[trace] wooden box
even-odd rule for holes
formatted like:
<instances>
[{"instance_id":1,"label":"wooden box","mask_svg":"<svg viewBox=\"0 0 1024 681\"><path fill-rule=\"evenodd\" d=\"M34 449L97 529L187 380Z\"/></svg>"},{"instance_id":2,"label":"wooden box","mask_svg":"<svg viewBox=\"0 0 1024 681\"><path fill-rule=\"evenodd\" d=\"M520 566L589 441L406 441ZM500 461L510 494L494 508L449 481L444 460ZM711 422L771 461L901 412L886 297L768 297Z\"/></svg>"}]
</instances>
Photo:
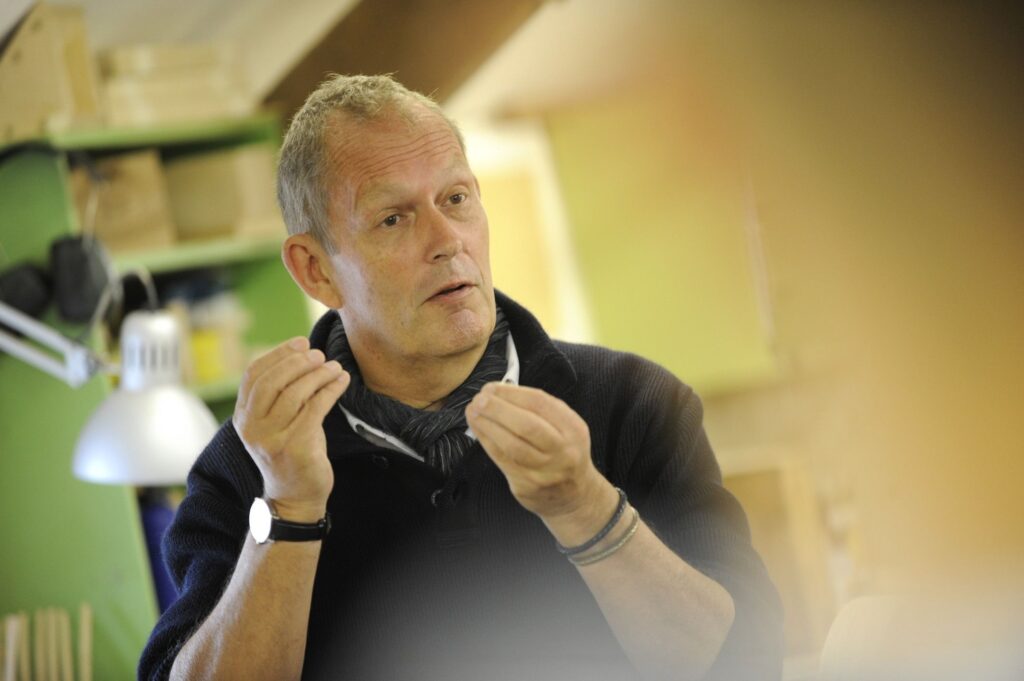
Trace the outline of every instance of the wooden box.
<instances>
[{"instance_id":1,"label":"wooden box","mask_svg":"<svg viewBox=\"0 0 1024 681\"><path fill-rule=\"evenodd\" d=\"M42 138L50 133L84 125L96 125L101 119L101 107L97 84L98 78L88 43L82 9L78 7L52 6L40 3L27 14L5 45L0 46L0 146L27 139Z\"/></svg>"},{"instance_id":2,"label":"wooden box","mask_svg":"<svg viewBox=\"0 0 1024 681\"><path fill-rule=\"evenodd\" d=\"M110 124L123 126L156 125L237 117L250 113L253 107L252 99L245 95L227 50L209 45L169 44L125 46L106 50L100 54L99 60L103 77L103 91Z\"/></svg>"},{"instance_id":3,"label":"wooden box","mask_svg":"<svg viewBox=\"0 0 1024 681\"><path fill-rule=\"evenodd\" d=\"M165 181L159 155L153 149L102 158L96 163L95 169L103 179L94 178L85 166L79 165L71 171L71 188L80 227L84 230L90 230L113 252L155 249L170 246L176 239ZM90 206L90 195L95 205Z\"/></svg>"},{"instance_id":4,"label":"wooden box","mask_svg":"<svg viewBox=\"0 0 1024 681\"><path fill-rule=\"evenodd\" d=\"M172 211L179 239L193 239L232 234L246 236L275 236L284 234L283 222L276 201L274 148L264 144L250 144L226 150L191 155L170 160L165 166Z\"/></svg>"}]
</instances>

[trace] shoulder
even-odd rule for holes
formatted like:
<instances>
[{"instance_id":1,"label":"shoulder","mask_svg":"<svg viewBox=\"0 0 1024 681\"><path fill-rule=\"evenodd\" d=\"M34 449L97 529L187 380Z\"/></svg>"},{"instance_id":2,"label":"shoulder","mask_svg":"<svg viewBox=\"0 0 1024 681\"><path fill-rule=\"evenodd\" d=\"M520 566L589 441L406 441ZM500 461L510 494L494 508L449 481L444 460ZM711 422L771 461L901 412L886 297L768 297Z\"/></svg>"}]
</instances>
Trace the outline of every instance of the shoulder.
<instances>
[{"instance_id":1,"label":"shoulder","mask_svg":"<svg viewBox=\"0 0 1024 681\"><path fill-rule=\"evenodd\" d=\"M576 373L577 390L592 395L597 391L606 396L646 403L668 399L688 401L697 398L692 388L660 364L636 354L595 345L554 341L555 346L566 357Z\"/></svg>"},{"instance_id":2,"label":"shoulder","mask_svg":"<svg viewBox=\"0 0 1024 681\"><path fill-rule=\"evenodd\" d=\"M622 443L639 447L656 440L663 443L692 443L701 433L704 407L694 390L664 367L655 362L635 354L592 345L558 342L557 346L573 367L576 375L576 383L565 392L565 400L588 422L594 437L611 437Z\"/></svg>"}]
</instances>

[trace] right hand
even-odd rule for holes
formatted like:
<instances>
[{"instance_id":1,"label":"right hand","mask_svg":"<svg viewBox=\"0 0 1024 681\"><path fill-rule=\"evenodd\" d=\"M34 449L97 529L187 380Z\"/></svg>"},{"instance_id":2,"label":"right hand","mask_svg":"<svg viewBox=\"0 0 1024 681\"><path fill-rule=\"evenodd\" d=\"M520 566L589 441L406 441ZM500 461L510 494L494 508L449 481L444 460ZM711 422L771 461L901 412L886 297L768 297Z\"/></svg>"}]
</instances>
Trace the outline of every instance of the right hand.
<instances>
[{"instance_id":1,"label":"right hand","mask_svg":"<svg viewBox=\"0 0 1024 681\"><path fill-rule=\"evenodd\" d=\"M232 421L246 449L261 473L264 481L265 497L272 500L281 518L297 522L314 522L324 516L328 496L333 488L334 476L327 455L323 420L351 382L350 378L337 361L326 361L322 351L310 350L307 339L299 337L283 343L251 363L243 376Z\"/></svg>"}]
</instances>

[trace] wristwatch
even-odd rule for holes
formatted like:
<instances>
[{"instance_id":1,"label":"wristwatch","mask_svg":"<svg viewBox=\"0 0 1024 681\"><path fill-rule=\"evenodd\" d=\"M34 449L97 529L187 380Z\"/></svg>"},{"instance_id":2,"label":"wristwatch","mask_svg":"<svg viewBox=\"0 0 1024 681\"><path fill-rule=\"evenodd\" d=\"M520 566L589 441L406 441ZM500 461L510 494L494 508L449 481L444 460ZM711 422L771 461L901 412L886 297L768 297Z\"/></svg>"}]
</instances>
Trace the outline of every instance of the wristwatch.
<instances>
[{"instance_id":1,"label":"wristwatch","mask_svg":"<svg viewBox=\"0 0 1024 681\"><path fill-rule=\"evenodd\" d=\"M250 531L255 541L260 544L270 541L288 541L297 542L322 540L327 536L331 528L331 521L329 513L325 513L324 517L315 523L301 523L284 520L279 517L268 500L257 497L252 503L249 514L249 521Z\"/></svg>"}]
</instances>

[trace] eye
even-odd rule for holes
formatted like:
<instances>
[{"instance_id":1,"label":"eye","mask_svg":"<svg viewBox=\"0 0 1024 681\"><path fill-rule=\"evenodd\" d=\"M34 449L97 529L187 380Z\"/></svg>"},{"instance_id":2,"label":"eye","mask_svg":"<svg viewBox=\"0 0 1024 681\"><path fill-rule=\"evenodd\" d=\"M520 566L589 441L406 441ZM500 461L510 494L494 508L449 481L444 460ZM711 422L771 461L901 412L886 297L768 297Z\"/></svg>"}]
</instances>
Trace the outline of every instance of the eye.
<instances>
[{"instance_id":1,"label":"eye","mask_svg":"<svg viewBox=\"0 0 1024 681\"><path fill-rule=\"evenodd\" d=\"M449 201L453 204L460 204L466 201L469 197L464 193L457 193L449 197Z\"/></svg>"},{"instance_id":2,"label":"eye","mask_svg":"<svg viewBox=\"0 0 1024 681\"><path fill-rule=\"evenodd\" d=\"M393 214L388 216L382 221L381 225L388 227L392 227L396 226L401 218L399 214Z\"/></svg>"}]
</instances>

